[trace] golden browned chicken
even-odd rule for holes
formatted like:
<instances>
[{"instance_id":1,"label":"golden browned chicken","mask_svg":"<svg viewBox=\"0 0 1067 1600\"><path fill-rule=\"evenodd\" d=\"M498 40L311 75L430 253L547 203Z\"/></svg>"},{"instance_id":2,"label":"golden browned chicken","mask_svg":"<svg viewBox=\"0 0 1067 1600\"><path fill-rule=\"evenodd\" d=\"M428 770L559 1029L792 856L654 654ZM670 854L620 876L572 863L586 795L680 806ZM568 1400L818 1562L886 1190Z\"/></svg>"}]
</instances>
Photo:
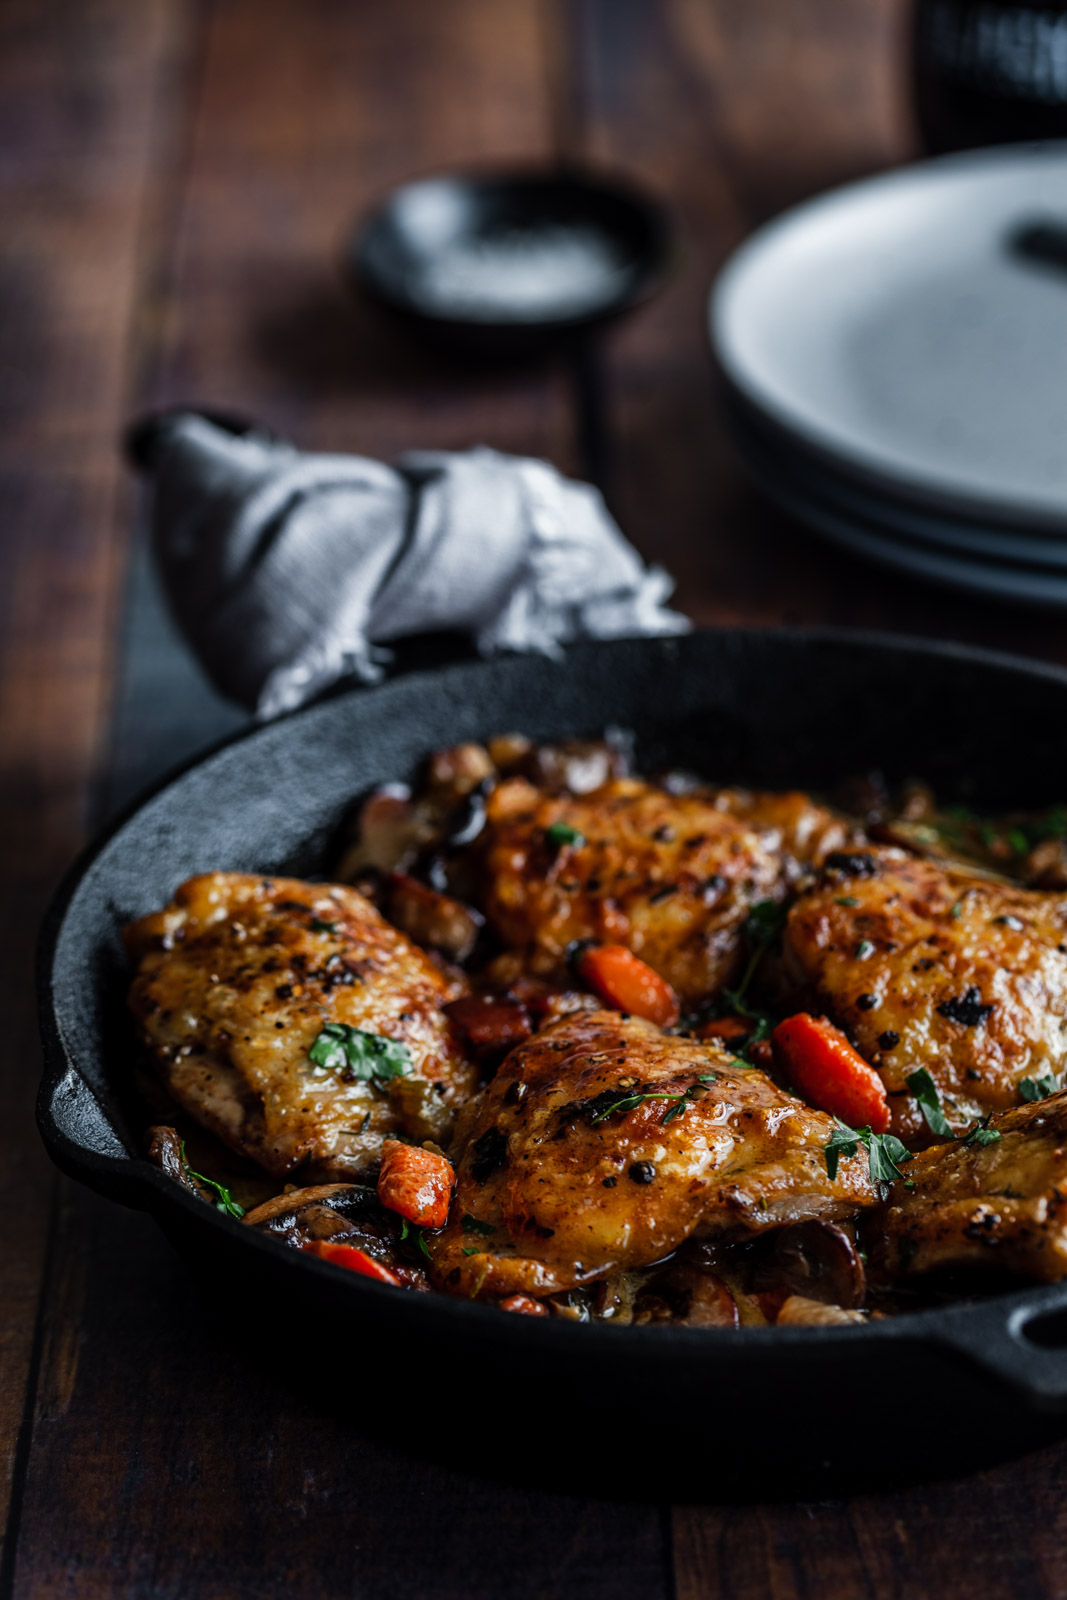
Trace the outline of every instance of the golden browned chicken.
<instances>
[{"instance_id":1,"label":"golden browned chicken","mask_svg":"<svg viewBox=\"0 0 1067 1600\"><path fill-rule=\"evenodd\" d=\"M777 1088L763 1073L708 1045L663 1034L649 1023L608 1011L565 1017L514 1050L457 1126L457 1188L449 1225L432 1246L432 1276L441 1289L474 1297L556 1293L620 1269L640 1268L664 1258L690 1236L748 1237L802 1219L850 1216L875 1202L864 1152L843 1158L831 1181L824 1150L834 1131L833 1120Z\"/></svg>"},{"instance_id":2,"label":"golden browned chicken","mask_svg":"<svg viewBox=\"0 0 1067 1600\"><path fill-rule=\"evenodd\" d=\"M475 1069L462 1057L457 1037L441 1006L462 991L352 888L217 872L186 881L165 910L141 918L126 929L126 942L137 969L128 1000L156 1066L177 1102L201 1123L280 1178L306 1166L323 1175L350 1176L372 1168L384 1136L403 1130L418 1138L447 1137L456 1105L474 1089Z\"/></svg>"},{"instance_id":3,"label":"golden browned chicken","mask_svg":"<svg viewBox=\"0 0 1067 1600\"><path fill-rule=\"evenodd\" d=\"M979 1138L934 1146L907 1163L907 1180L914 1190L896 1182L889 1205L878 1219L876 1253L881 1265L893 1275L925 1273L940 1267L966 1265L1006 1270L1049 1282L1067 1276L1067 1092L1062 1091L1047 1099L995 1116Z\"/></svg>"},{"instance_id":4,"label":"golden browned chicken","mask_svg":"<svg viewBox=\"0 0 1067 1600\"><path fill-rule=\"evenodd\" d=\"M784 968L809 1006L826 1011L882 1076L890 1099L893 1131L911 1145L929 1143L933 1137L905 1080L920 1069L928 1070L940 1097L942 1114L955 1132L966 1130L975 1119L1018 1103L1023 1079L1058 1079L1067 1061L1067 896L1027 890L975 877L890 849L831 853L817 885L799 898L789 914L784 941Z\"/></svg>"},{"instance_id":5,"label":"golden browned chicken","mask_svg":"<svg viewBox=\"0 0 1067 1600\"><path fill-rule=\"evenodd\" d=\"M839 840L840 824L802 796L757 796L725 791L720 803L710 791L676 794L634 779L617 779L582 797L546 791L520 777L499 784L488 799L486 825L478 846L482 877L481 906L495 932L537 974L559 974L573 941L592 939L626 945L672 985L685 1005L703 1002L735 975L742 956L740 931L754 903L784 897L794 864L787 846L814 848L818 839ZM731 815L733 804L744 816Z\"/></svg>"},{"instance_id":6,"label":"golden browned chicken","mask_svg":"<svg viewBox=\"0 0 1067 1600\"><path fill-rule=\"evenodd\" d=\"M772 792L737 789L721 789L713 792L715 806L758 831L763 845L781 857L783 869L789 878L796 878L804 869L821 864L826 855L863 841L863 835L855 824L814 801L803 791Z\"/></svg>"}]
</instances>

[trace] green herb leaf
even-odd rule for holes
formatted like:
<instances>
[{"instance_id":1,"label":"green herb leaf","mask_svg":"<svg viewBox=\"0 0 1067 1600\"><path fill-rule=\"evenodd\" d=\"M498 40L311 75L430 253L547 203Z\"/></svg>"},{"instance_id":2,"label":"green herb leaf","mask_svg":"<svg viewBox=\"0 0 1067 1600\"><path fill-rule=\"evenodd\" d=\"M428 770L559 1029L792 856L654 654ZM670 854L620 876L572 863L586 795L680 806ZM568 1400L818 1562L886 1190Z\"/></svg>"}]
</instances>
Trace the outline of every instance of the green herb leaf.
<instances>
[{"instance_id":1,"label":"green herb leaf","mask_svg":"<svg viewBox=\"0 0 1067 1600\"><path fill-rule=\"evenodd\" d=\"M182 1165L188 1177L209 1190L216 1196L214 1203L219 1211L239 1221L246 1215L245 1209L234 1198L231 1191L225 1186L193 1170L186 1161L185 1142L181 1140L180 1151Z\"/></svg>"},{"instance_id":2,"label":"green herb leaf","mask_svg":"<svg viewBox=\"0 0 1067 1600\"><path fill-rule=\"evenodd\" d=\"M308 1057L317 1066L325 1070L339 1070L367 1082L380 1089L391 1079L409 1075L414 1069L409 1049L402 1042L344 1024L326 1023L308 1050Z\"/></svg>"},{"instance_id":3,"label":"green herb leaf","mask_svg":"<svg viewBox=\"0 0 1067 1600\"><path fill-rule=\"evenodd\" d=\"M461 1247L461 1252L464 1256L469 1257L477 1255L481 1253L478 1247Z\"/></svg>"},{"instance_id":4,"label":"green herb leaf","mask_svg":"<svg viewBox=\"0 0 1067 1600\"><path fill-rule=\"evenodd\" d=\"M575 848L582 848L586 842L584 836L579 830L564 822L558 821L549 826L545 831L545 838L559 848L572 844Z\"/></svg>"},{"instance_id":5,"label":"green herb leaf","mask_svg":"<svg viewBox=\"0 0 1067 1600\"><path fill-rule=\"evenodd\" d=\"M470 1214L465 1214L461 1220L462 1233L469 1234L475 1233L488 1236L496 1232L495 1226L475 1217Z\"/></svg>"},{"instance_id":6,"label":"green herb leaf","mask_svg":"<svg viewBox=\"0 0 1067 1600\"><path fill-rule=\"evenodd\" d=\"M319 933L331 933L335 931L338 925L336 921L329 921L315 917L310 924L312 931Z\"/></svg>"},{"instance_id":7,"label":"green herb leaf","mask_svg":"<svg viewBox=\"0 0 1067 1600\"><path fill-rule=\"evenodd\" d=\"M835 1130L824 1150L828 1175L832 1181L836 1178L840 1155L855 1156L861 1144L868 1151L868 1163L871 1180L878 1188L904 1176L899 1165L911 1159L911 1153L901 1141L891 1134L875 1135L869 1126L858 1130L851 1128L835 1117Z\"/></svg>"},{"instance_id":8,"label":"green herb leaf","mask_svg":"<svg viewBox=\"0 0 1067 1600\"><path fill-rule=\"evenodd\" d=\"M410 1240L426 1259L430 1260L430 1253L422 1228L413 1224L406 1218L401 1218L400 1241Z\"/></svg>"},{"instance_id":9,"label":"green herb leaf","mask_svg":"<svg viewBox=\"0 0 1067 1600\"><path fill-rule=\"evenodd\" d=\"M859 905L860 901L856 896L848 896L835 897L835 903L840 906L847 907L855 907Z\"/></svg>"},{"instance_id":10,"label":"green herb leaf","mask_svg":"<svg viewBox=\"0 0 1067 1600\"><path fill-rule=\"evenodd\" d=\"M1031 1103L1037 1102L1058 1090L1058 1079L1053 1074L1048 1074L1039 1078L1023 1078L1019 1084L1019 1090L1024 1100Z\"/></svg>"},{"instance_id":11,"label":"green herb leaf","mask_svg":"<svg viewBox=\"0 0 1067 1600\"><path fill-rule=\"evenodd\" d=\"M1016 827L1009 830L1007 837L1013 851L1018 855L1022 856L1028 853L1030 846L1027 836L1021 828Z\"/></svg>"},{"instance_id":12,"label":"green herb leaf","mask_svg":"<svg viewBox=\"0 0 1067 1600\"><path fill-rule=\"evenodd\" d=\"M856 945L854 953L854 958L858 960L864 960L874 953L875 947L872 941L868 939L861 939Z\"/></svg>"},{"instance_id":13,"label":"green herb leaf","mask_svg":"<svg viewBox=\"0 0 1067 1600\"><path fill-rule=\"evenodd\" d=\"M999 1141L1002 1137L1001 1132L987 1127L988 1117L975 1125L963 1138L961 1142L973 1144L980 1146L986 1146Z\"/></svg>"},{"instance_id":14,"label":"green herb leaf","mask_svg":"<svg viewBox=\"0 0 1067 1600\"><path fill-rule=\"evenodd\" d=\"M787 914L786 906L768 898L753 905L743 925L743 932L750 943L765 947L780 935L785 925Z\"/></svg>"},{"instance_id":15,"label":"green herb leaf","mask_svg":"<svg viewBox=\"0 0 1067 1600\"><path fill-rule=\"evenodd\" d=\"M906 1077L906 1083L917 1101L927 1124L931 1131L943 1138L950 1139L954 1137L953 1131L942 1111L940 1098L935 1082L927 1069L921 1068Z\"/></svg>"}]
</instances>

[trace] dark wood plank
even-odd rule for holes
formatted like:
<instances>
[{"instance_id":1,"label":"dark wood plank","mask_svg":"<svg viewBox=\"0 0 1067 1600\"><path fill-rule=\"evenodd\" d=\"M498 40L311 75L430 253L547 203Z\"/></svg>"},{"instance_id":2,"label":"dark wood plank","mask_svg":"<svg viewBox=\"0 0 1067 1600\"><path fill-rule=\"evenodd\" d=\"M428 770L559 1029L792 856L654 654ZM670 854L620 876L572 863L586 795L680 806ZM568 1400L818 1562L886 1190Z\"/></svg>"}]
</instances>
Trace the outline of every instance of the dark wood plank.
<instances>
[{"instance_id":1,"label":"dark wood plank","mask_svg":"<svg viewBox=\"0 0 1067 1600\"><path fill-rule=\"evenodd\" d=\"M0 1526L5 1523L30 1364L52 1178L31 1123L38 1058L32 995L32 936L51 886L82 838L88 797L106 717L119 538L115 507L118 477L114 443L122 409L141 215L150 175L165 141L168 104L161 77L183 52L178 8L164 0L128 6L121 0L13 0L0 11L0 412L0 852L0 1006L4 1019L4 1057L0 1080L0 1207L10 1220L0 1261ZM0 1567L0 1586L10 1565L10 1546Z\"/></svg>"},{"instance_id":2,"label":"dark wood plank","mask_svg":"<svg viewBox=\"0 0 1067 1600\"><path fill-rule=\"evenodd\" d=\"M245 1348L270 1338L261 1328L226 1335L151 1225L69 1190L56 1239L14 1589L15 1595L139 1596L413 1596L667 1596L664 1523L658 1508L613 1506L500 1487L391 1449L296 1397ZM464 374L421 357L344 297L330 257L348 220L381 189L414 171L477 159L548 155L553 137L541 18L536 0L460 0L446 8L405 0L392 4L308 5L302 0L223 0L207 9L186 176L178 204L151 249L152 310L137 357L142 402L196 399L251 412L304 443L390 455L413 444L489 444L574 459L570 374L553 368L518 374ZM219 713L166 637L140 551L133 573L112 797L213 729ZM297 1359L321 1360L312 1329ZM380 1385L382 1374L354 1371L351 1383Z\"/></svg>"}]
</instances>

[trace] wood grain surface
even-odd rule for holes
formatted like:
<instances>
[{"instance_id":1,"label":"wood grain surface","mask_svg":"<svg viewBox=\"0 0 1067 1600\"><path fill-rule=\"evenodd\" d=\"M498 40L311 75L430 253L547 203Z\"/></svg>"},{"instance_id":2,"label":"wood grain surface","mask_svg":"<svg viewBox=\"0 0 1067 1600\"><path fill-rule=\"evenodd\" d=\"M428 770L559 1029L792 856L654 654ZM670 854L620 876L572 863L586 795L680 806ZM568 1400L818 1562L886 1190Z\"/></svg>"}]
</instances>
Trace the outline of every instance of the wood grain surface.
<instances>
[{"instance_id":1,"label":"wood grain surface","mask_svg":"<svg viewBox=\"0 0 1067 1600\"><path fill-rule=\"evenodd\" d=\"M743 475L719 420L703 331L706 287L719 261L755 224L797 199L910 154L901 54L905 0L136 0L11 0L0 12L0 506L0 806L2 810L5 1061L0 1083L0 1202L17 1223L0 1254L0 1452L7 1533L0 1563L0 1600L279 1597L587 1597L591 1600L834 1597L1064 1597L1067 1593L1066 1449L1058 1447L965 1480L843 1502L739 1507L629 1505L507 1486L449 1464L440 1444L412 1452L323 1413L286 1383L294 1364L325 1359L309 1326L306 1351L273 1348L269 1328L226 1325L149 1223L51 1178L30 1125L36 1056L30 996L32 933L49 888L93 818L240 718L205 686L164 616L144 551L144 510L122 472L116 443L126 419L141 409L187 399L248 413L305 445L391 457L407 447L489 443L599 478L629 535L679 576L679 602L701 621L822 621L879 626L1067 659L1056 619L942 594L820 546L760 500ZM439 167L584 157L640 178L669 205L679 238L673 275L658 300L610 334L592 358L493 372L446 363L413 346L348 292L341 264L346 230L393 183ZM530 1425L558 1428L561 1451L595 1447L569 1419L511 1415L467 1377L464 1403L488 1406L496 1450L518 1450ZM892 1398L872 1392L872 1417L842 1421L864 1438L885 1422ZM730 1450L708 1417L708 1449Z\"/></svg>"}]
</instances>

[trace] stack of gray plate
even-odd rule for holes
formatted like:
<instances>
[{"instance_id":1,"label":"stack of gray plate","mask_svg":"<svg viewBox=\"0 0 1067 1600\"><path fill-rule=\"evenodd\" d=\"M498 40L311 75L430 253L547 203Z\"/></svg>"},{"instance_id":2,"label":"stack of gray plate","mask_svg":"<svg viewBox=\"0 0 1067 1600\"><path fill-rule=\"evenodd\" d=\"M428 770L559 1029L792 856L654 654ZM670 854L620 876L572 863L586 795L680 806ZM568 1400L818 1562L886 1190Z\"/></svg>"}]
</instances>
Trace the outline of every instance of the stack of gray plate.
<instances>
[{"instance_id":1,"label":"stack of gray plate","mask_svg":"<svg viewBox=\"0 0 1067 1600\"><path fill-rule=\"evenodd\" d=\"M780 217L755 235L732 258L713 289L710 310L711 338L726 385L729 414L745 458L767 493L817 532L875 560L958 588L1054 607L1067 607L1067 144L1054 143L985 151L929 162L840 190Z\"/></svg>"}]
</instances>

